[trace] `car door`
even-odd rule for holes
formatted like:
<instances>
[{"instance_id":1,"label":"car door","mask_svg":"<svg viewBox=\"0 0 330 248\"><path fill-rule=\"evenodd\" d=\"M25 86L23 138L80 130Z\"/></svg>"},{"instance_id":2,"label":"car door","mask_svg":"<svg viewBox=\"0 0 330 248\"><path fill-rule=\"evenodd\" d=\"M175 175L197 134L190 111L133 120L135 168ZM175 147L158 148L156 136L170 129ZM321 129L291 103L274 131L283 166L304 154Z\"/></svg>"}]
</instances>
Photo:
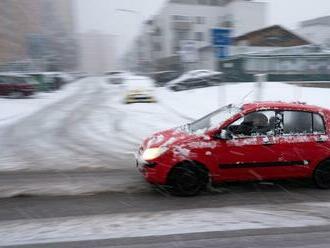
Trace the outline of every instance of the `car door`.
<instances>
[{"instance_id":1,"label":"car door","mask_svg":"<svg viewBox=\"0 0 330 248\"><path fill-rule=\"evenodd\" d=\"M234 138L229 140L220 140L216 148L218 168L218 179L221 181L257 180L269 179L272 172L272 165L276 164L278 157L272 146L275 132L275 111L269 110L271 111L259 111L248 114L231 124L226 129L233 134Z\"/></svg>"},{"instance_id":2,"label":"car door","mask_svg":"<svg viewBox=\"0 0 330 248\"><path fill-rule=\"evenodd\" d=\"M277 114L279 117L280 129L274 140L273 149L278 155L278 160L282 167L280 171L276 171L276 178L286 178L290 177L294 178L311 176L315 166L321 161L319 160L329 155L329 147L324 143L328 141L328 136L327 136L323 118L320 114L316 113L301 111L295 111L289 110L287 111L282 111Z\"/></svg>"}]
</instances>

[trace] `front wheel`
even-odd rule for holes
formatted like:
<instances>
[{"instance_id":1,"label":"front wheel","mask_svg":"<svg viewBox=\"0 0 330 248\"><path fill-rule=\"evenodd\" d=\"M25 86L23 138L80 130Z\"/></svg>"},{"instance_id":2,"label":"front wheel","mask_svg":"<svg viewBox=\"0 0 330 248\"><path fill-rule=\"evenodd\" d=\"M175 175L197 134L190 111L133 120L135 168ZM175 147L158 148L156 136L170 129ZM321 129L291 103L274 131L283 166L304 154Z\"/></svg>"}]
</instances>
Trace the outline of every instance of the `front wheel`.
<instances>
[{"instance_id":1,"label":"front wheel","mask_svg":"<svg viewBox=\"0 0 330 248\"><path fill-rule=\"evenodd\" d=\"M198 167L193 164L187 163L178 166L173 169L169 177L170 193L177 196L195 196L199 194L203 189L205 189L209 181L209 176L207 171L203 168Z\"/></svg>"},{"instance_id":2,"label":"front wheel","mask_svg":"<svg viewBox=\"0 0 330 248\"><path fill-rule=\"evenodd\" d=\"M317 187L323 189L330 189L330 161L324 161L326 162L322 162L315 170L314 175L314 181Z\"/></svg>"}]
</instances>

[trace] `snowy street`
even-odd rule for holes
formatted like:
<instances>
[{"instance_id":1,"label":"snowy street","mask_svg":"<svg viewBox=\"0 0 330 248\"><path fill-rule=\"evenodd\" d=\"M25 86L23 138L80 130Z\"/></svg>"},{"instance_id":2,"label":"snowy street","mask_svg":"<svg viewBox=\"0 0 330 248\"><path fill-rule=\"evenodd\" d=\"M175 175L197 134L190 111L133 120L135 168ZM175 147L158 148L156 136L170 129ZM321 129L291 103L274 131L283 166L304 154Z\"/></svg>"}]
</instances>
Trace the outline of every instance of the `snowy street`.
<instances>
[{"instance_id":1,"label":"snowy street","mask_svg":"<svg viewBox=\"0 0 330 248\"><path fill-rule=\"evenodd\" d=\"M0 197L5 197L19 195L60 195L87 194L101 192L143 192L151 190L135 167L135 153L143 139L157 131L179 126L207 114L222 105L230 103L240 104L244 102L254 101L256 92L254 84L234 84L216 87L212 87L179 92L172 92L164 88L156 88L154 93L159 103L151 104L135 104L127 105L122 103L124 96L125 89L119 86L111 85L103 78L87 78L69 85L60 92L51 93L47 96L37 94L35 98L18 100L8 99L0 99L1 103L0 116L4 121L0 122L0 162L1 180L7 182L0 185ZM263 100L278 100L293 101L297 99L322 106L329 106L329 89L305 88L278 83L268 83L262 91ZM25 105L27 110L22 114L22 101L27 101ZM9 114L16 117L8 119Z\"/></svg>"},{"instance_id":2,"label":"snowy street","mask_svg":"<svg viewBox=\"0 0 330 248\"><path fill-rule=\"evenodd\" d=\"M0 198L15 196L34 196L0 199L0 247L7 247L148 247L240 247L247 244L251 247L328 247L330 228L329 216L330 210L330 198L328 192L316 189L309 182L295 181L269 183L243 183L223 185L195 198L176 198L149 186L135 168L134 154L143 139L157 131L181 125L204 115L225 104L254 101L257 97L254 83L234 84L177 92L172 92L164 88L156 88L154 94L158 103L123 105L124 88L110 84L103 78L94 77L81 80L66 86L62 91L39 95L25 101L27 111L22 113L22 100L1 99L0 144ZM304 101L322 106L329 106L329 89L305 88L279 83L268 83L262 90L262 100ZM230 245L234 242L237 246Z\"/></svg>"},{"instance_id":3,"label":"snowy street","mask_svg":"<svg viewBox=\"0 0 330 248\"><path fill-rule=\"evenodd\" d=\"M192 198L183 198L165 197L157 192L151 193L123 194L119 193L90 196L54 197L43 197L0 199L0 227L0 247L56 247L60 248L87 247L226 247L240 247L244 246L257 248L270 247L328 247L329 242L330 224L328 217L330 213L330 198L327 191L320 191L303 183L283 182L272 185L248 183L228 185L219 192Z\"/></svg>"}]
</instances>

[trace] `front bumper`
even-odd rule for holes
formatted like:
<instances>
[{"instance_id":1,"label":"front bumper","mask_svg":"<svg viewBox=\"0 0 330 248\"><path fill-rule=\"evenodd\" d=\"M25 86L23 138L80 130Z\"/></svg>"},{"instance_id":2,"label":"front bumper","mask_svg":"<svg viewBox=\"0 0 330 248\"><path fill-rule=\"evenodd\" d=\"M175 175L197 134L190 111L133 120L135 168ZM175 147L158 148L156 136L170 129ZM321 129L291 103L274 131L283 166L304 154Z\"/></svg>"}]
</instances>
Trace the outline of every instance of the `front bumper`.
<instances>
[{"instance_id":1,"label":"front bumper","mask_svg":"<svg viewBox=\"0 0 330 248\"><path fill-rule=\"evenodd\" d=\"M165 185L167 181L167 177L168 171L165 169L169 167L157 162L152 162L152 163L144 161L140 156L137 156L136 161L136 166L138 170L144 177L146 181L152 184L161 185Z\"/></svg>"},{"instance_id":2,"label":"front bumper","mask_svg":"<svg viewBox=\"0 0 330 248\"><path fill-rule=\"evenodd\" d=\"M132 103L153 103L157 102L155 98L151 96L139 95L128 95L125 100L127 104Z\"/></svg>"}]
</instances>

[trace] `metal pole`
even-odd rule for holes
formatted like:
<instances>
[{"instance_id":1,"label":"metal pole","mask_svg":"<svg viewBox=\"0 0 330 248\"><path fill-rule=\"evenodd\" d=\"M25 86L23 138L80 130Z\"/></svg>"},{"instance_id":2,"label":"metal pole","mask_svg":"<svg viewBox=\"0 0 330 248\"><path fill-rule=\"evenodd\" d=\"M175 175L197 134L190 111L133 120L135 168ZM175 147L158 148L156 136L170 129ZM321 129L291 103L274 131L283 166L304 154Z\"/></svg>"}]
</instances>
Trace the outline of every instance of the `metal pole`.
<instances>
[{"instance_id":1,"label":"metal pole","mask_svg":"<svg viewBox=\"0 0 330 248\"><path fill-rule=\"evenodd\" d=\"M263 99L263 88L264 84L267 80L267 74L257 74L255 75L256 85L255 83L256 87L256 91L255 100L258 101L262 101Z\"/></svg>"}]
</instances>

